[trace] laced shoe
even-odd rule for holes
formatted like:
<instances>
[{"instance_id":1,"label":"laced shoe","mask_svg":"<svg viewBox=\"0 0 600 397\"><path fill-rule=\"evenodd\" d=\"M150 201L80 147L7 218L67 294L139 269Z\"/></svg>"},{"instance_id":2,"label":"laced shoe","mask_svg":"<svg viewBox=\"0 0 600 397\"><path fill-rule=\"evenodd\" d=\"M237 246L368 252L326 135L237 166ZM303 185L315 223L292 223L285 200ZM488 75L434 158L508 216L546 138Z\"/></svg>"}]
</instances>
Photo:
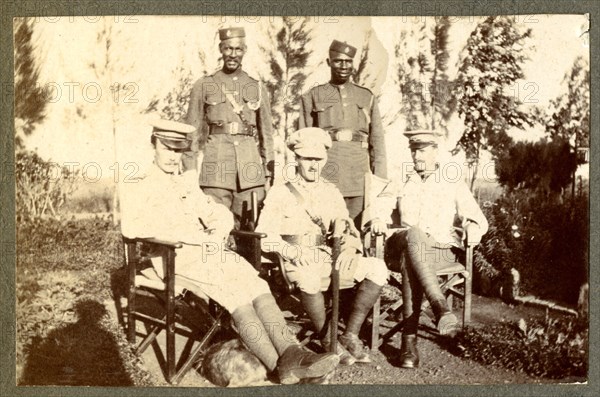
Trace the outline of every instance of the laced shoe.
<instances>
[{"instance_id":1,"label":"laced shoe","mask_svg":"<svg viewBox=\"0 0 600 397\"><path fill-rule=\"evenodd\" d=\"M443 314L438 320L437 327L439 334L443 336L454 337L460 329L458 319L452 312L448 312Z\"/></svg>"},{"instance_id":2,"label":"laced shoe","mask_svg":"<svg viewBox=\"0 0 600 397\"><path fill-rule=\"evenodd\" d=\"M336 354L339 358L340 364L345 365L351 365L356 362L356 358L348 352L339 340L336 346ZM325 351L330 351L331 343L330 338L321 339L321 345Z\"/></svg>"},{"instance_id":3,"label":"laced shoe","mask_svg":"<svg viewBox=\"0 0 600 397\"><path fill-rule=\"evenodd\" d=\"M279 376L279 380L281 384L295 384L305 379L324 377L334 371L340 360L336 354L332 353L328 353L318 354L308 350L299 345L292 345L286 349L284 353L279 358L277 364L277 372Z\"/></svg>"},{"instance_id":4,"label":"laced shoe","mask_svg":"<svg viewBox=\"0 0 600 397\"><path fill-rule=\"evenodd\" d=\"M371 362L369 355L364 346L357 334L351 333L345 333L339 337L339 341L342 346L355 358L357 363L367 363Z\"/></svg>"}]
</instances>

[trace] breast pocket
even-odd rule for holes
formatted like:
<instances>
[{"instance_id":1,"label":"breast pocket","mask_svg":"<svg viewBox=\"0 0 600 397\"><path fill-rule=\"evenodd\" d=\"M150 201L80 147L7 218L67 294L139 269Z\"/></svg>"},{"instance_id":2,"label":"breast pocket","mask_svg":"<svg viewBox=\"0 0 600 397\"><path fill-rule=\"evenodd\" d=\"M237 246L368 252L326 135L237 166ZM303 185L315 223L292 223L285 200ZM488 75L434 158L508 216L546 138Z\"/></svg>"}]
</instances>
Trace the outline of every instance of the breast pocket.
<instances>
[{"instance_id":1,"label":"breast pocket","mask_svg":"<svg viewBox=\"0 0 600 397\"><path fill-rule=\"evenodd\" d=\"M207 96L204 101L206 121L210 124L220 124L224 123L228 121L227 114L227 104L225 99L222 95L214 94L216 95Z\"/></svg>"},{"instance_id":2,"label":"breast pocket","mask_svg":"<svg viewBox=\"0 0 600 397\"><path fill-rule=\"evenodd\" d=\"M317 127L325 129L333 128L335 121L335 116L333 107L333 103L315 103L313 111L314 117L318 123Z\"/></svg>"}]
</instances>

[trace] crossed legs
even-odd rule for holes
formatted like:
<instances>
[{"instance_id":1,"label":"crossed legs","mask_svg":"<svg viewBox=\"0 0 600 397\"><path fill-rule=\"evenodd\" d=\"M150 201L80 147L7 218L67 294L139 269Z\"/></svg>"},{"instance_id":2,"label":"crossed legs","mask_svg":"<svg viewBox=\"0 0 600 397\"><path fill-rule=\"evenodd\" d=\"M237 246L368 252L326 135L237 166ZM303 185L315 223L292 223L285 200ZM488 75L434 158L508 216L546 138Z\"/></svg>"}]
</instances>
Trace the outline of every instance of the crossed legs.
<instances>
[{"instance_id":1,"label":"crossed legs","mask_svg":"<svg viewBox=\"0 0 600 397\"><path fill-rule=\"evenodd\" d=\"M401 367L412 368L418 366L419 360L416 344L416 338L421 310L423 295L429 301L437 323L438 332L442 335L450 335L457 331L458 320L449 308L445 297L438 282L436 271L456 262L456 255L451 247L439 245L429 234L418 228L414 227L393 237L392 244L396 245L396 252L405 257L400 269L402 276L403 315L404 323L401 352Z\"/></svg>"}]
</instances>

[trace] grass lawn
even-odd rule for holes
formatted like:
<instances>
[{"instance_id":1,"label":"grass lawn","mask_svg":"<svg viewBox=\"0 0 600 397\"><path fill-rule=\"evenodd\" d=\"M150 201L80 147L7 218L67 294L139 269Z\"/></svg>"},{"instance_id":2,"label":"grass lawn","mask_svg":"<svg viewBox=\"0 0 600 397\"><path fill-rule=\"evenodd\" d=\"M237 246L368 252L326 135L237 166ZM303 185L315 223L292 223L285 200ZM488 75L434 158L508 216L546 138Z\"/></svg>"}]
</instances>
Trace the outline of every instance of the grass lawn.
<instances>
[{"instance_id":1,"label":"grass lawn","mask_svg":"<svg viewBox=\"0 0 600 397\"><path fill-rule=\"evenodd\" d=\"M119 324L107 313L106 303L112 304L112 291L122 288L126 281L122 271L123 251L119 227L107 219L93 218L63 221L49 219L21 224L17 231L17 360L17 381L19 385L153 386L165 384L164 380L146 371L140 359L134 355ZM587 373L587 328L572 327L571 322L531 325L528 329L520 330L509 324L465 333L461 342L465 349L462 355L485 365L492 364L527 372L532 375L559 378L566 375L583 376ZM512 359L503 359L510 350ZM530 362L541 363L531 367ZM505 335L498 341L497 335ZM368 378L367 383L375 381Z\"/></svg>"},{"instance_id":2,"label":"grass lawn","mask_svg":"<svg viewBox=\"0 0 600 397\"><path fill-rule=\"evenodd\" d=\"M18 255L17 260L17 381L19 385L52 385L147 386L156 384L155 380L144 370L138 359L132 352L120 327L107 314L104 303L111 298L111 277L122 265L123 259L119 232L108 220L98 219L75 221L41 221L20 226L17 232Z\"/></svg>"}]
</instances>

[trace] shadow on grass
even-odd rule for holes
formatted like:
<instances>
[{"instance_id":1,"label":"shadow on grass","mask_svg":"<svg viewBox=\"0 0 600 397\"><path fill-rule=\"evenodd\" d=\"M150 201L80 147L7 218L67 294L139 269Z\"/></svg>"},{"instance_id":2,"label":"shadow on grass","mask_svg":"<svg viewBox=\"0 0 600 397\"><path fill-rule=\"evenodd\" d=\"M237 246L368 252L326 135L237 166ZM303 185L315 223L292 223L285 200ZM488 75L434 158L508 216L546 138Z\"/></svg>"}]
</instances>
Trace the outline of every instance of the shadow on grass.
<instances>
[{"instance_id":1,"label":"shadow on grass","mask_svg":"<svg viewBox=\"0 0 600 397\"><path fill-rule=\"evenodd\" d=\"M113 336L100 325L100 320L107 314L105 308L98 302L91 300L81 300L75 304L75 311L78 318L77 322L51 331L45 339L38 339L33 341L29 349L27 361L20 384L21 385L120 386L134 385L126 371L120 356L118 346Z\"/></svg>"}]
</instances>

